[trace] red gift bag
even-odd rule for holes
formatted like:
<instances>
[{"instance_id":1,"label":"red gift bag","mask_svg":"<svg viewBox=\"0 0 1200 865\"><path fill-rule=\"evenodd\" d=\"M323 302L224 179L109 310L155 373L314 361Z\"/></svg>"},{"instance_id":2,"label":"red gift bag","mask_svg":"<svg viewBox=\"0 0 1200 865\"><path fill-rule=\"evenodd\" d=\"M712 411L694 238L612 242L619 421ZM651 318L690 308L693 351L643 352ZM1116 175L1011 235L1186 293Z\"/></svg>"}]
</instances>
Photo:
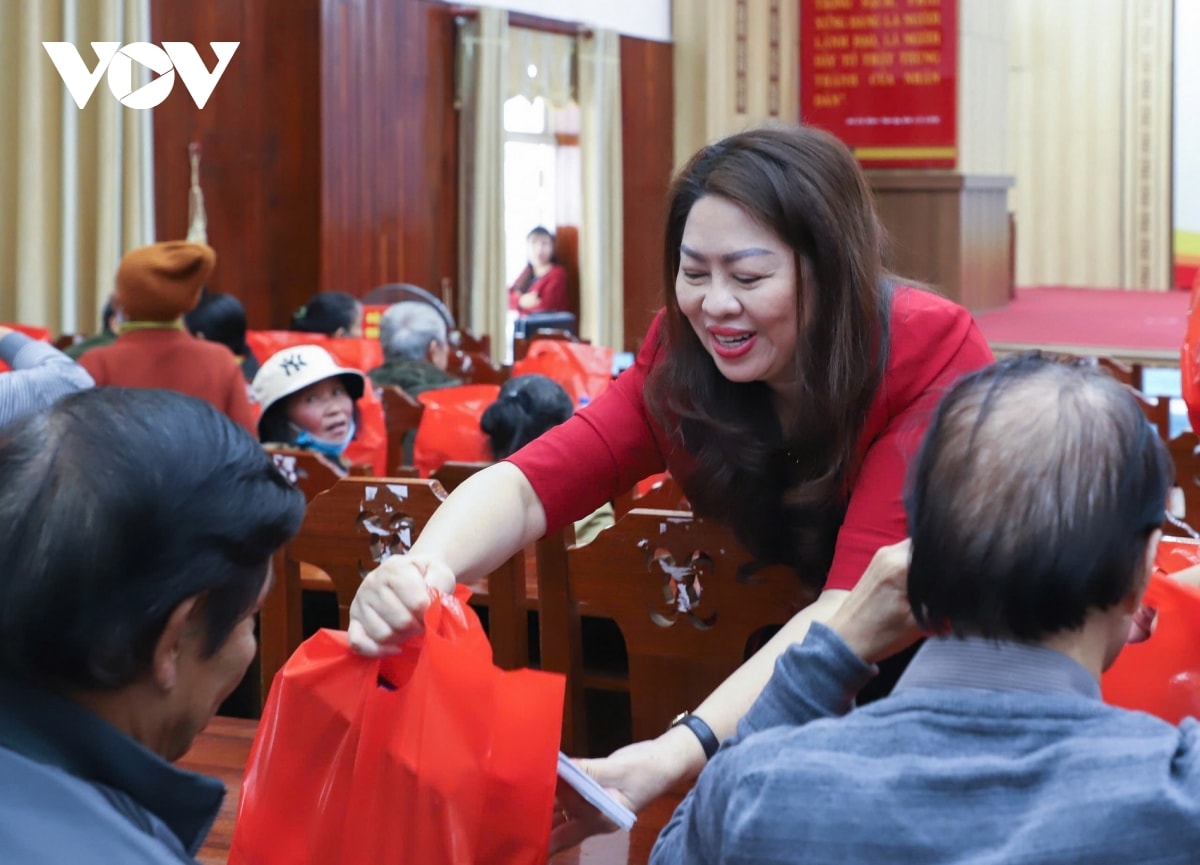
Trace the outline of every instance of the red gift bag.
<instances>
[{"instance_id":1,"label":"red gift bag","mask_svg":"<svg viewBox=\"0 0 1200 865\"><path fill-rule=\"evenodd\" d=\"M362 658L349 649L344 632L321 631L302 645L276 677L249 757L228 865L366 865L376 863L523 863L543 865L547 861L564 690L562 676L527 670L504 672L492 665L491 649L476 615L465 603L470 591L460 587L454 598L436 599L426 614L426 634L405 643L400 654L380 660Z\"/></svg>"},{"instance_id":2,"label":"red gift bag","mask_svg":"<svg viewBox=\"0 0 1200 865\"><path fill-rule=\"evenodd\" d=\"M1174 581L1168 574L1200 563L1200 544L1190 539L1171 538L1161 541L1156 558L1156 567L1147 589L1143 603L1158 610L1156 624L1150 639L1126 646L1102 679L1102 690L1105 701L1113 705L1147 712L1176 724L1185 717L1200 717L1200 589Z\"/></svg>"},{"instance_id":3,"label":"red gift bag","mask_svg":"<svg viewBox=\"0 0 1200 865\"><path fill-rule=\"evenodd\" d=\"M561 385L567 392L576 406L582 405L586 400L595 400L612 382L613 352L612 348L584 343L574 343L561 340L535 339L530 343L526 357L513 364L512 377L536 373L544 375Z\"/></svg>"},{"instance_id":4,"label":"red gift bag","mask_svg":"<svg viewBox=\"0 0 1200 865\"><path fill-rule=\"evenodd\" d=\"M485 410L498 398L500 386L488 384L473 384L432 390L421 393L417 398L424 407L414 441L413 463L422 477L428 477L447 461L468 462L491 462L493 457L487 438L480 427L480 420Z\"/></svg>"}]
</instances>

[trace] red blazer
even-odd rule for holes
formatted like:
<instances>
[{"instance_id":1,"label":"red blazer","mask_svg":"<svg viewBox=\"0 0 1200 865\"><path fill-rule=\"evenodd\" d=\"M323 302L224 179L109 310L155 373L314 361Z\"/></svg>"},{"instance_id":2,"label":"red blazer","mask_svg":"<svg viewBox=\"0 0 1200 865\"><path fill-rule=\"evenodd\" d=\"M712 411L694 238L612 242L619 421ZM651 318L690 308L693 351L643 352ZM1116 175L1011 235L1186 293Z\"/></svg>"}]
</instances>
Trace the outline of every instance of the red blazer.
<instances>
[{"instance_id":1,"label":"red blazer","mask_svg":"<svg viewBox=\"0 0 1200 865\"><path fill-rule=\"evenodd\" d=\"M518 311L522 315L539 312L568 311L567 298L567 274L564 267L556 264L545 274L533 282L526 291L536 293L539 299L536 305L527 309L521 309L518 304L521 293L517 287L523 280L527 271L522 272L516 283L509 290L509 309Z\"/></svg>"},{"instance_id":2,"label":"red blazer","mask_svg":"<svg viewBox=\"0 0 1200 865\"><path fill-rule=\"evenodd\" d=\"M917 448L941 393L960 375L991 363L992 353L968 311L930 292L899 286L891 303L891 340L885 373L858 442L863 461L856 475L825 588L852 589L880 546L900 541L908 534L901 493L907 465ZM544 508L548 533L586 515L650 475L667 470L677 478L684 478L695 465L681 442L655 422L644 399L644 384L649 372L665 355L662 312L651 326L634 363L586 407L509 458L527 477Z\"/></svg>"}]
</instances>

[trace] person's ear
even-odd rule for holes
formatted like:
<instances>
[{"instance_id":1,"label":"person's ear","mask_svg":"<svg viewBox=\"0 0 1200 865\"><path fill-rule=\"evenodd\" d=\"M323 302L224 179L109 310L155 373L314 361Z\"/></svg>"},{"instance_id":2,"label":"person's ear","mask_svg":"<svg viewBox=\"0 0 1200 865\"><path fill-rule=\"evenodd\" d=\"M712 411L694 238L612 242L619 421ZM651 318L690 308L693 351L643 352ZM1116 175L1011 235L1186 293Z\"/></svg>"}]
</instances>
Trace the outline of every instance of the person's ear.
<instances>
[{"instance_id":1,"label":"person's ear","mask_svg":"<svg viewBox=\"0 0 1200 865\"><path fill-rule=\"evenodd\" d=\"M1151 534L1147 541L1143 561L1143 585L1147 583L1154 570L1156 557L1158 548L1164 534L1161 529L1155 529Z\"/></svg>"},{"instance_id":2,"label":"person's ear","mask_svg":"<svg viewBox=\"0 0 1200 865\"><path fill-rule=\"evenodd\" d=\"M1131 613L1137 610L1141 604L1151 576L1154 570L1158 546L1163 536L1161 529L1155 529L1147 539L1140 565L1140 572L1132 590L1122 602L1122 607Z\"/></svg>"},{"instance_id":3,"label":"person's ear","mask_svg":"<svg viewBox=\"0 0 1200 865\"><path fill-rule=\"evenodd\" d=\"M155 644L152 665L154 681L162 691L168 692L174 689L178 681L179 663L188 642L194 639L201 610L201 595L194 595L181 602L170 614L162 632Z\"/></svg>"}]
</instances>

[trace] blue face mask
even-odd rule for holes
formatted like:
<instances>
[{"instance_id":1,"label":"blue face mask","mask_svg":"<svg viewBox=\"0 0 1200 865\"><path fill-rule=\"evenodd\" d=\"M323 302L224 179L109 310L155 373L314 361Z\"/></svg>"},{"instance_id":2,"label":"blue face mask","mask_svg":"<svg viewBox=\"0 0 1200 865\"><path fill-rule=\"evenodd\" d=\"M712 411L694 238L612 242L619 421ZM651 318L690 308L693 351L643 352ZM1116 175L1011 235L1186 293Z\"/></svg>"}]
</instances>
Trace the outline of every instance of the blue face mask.
<instances>
[{"instance_id":1,"label":"blue face mask","mask_svg":"<svg viewBox=\"0 0 1200 865\"><path fill-rule=\"evenodd\" d=\"M316 451L331 458L338 459L348 446L356 431L356 425L352 419L344 439L339 442L332 442L316 438L307 430L301 430L296 437L296 446Z\"/></svg>"}]
</instances>

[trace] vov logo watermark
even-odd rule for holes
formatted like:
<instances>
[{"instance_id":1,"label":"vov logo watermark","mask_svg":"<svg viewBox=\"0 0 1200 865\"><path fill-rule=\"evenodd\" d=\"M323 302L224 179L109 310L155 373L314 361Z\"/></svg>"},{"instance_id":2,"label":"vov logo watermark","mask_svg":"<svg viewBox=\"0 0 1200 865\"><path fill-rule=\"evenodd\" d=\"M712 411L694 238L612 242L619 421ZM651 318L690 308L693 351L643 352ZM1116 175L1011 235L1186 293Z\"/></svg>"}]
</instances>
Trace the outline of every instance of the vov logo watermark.
<instances>
[{"instance_id":1,"label":"vov logo watermark","mask_svg":"<svg viewBox=\"0 0 1200 865\"><path fill-rule=\"evenodd\" d=\"M90 42L99 61L94 69L89 69L74 44L66 42L42 42L44 47L80 110L88 103L105 71L110 91L125 107L139 109L153 108L165 100L173 88L177 73L199 109L204 107L240 44L236 42L209 42L217 58L215 69L209 71L193 44L186 42L163 42L161 47L149 42L135 42L123 46L118 42ZM134 90L134 62L158 74L156 78Z\"/></svg>"}]
</instances>

